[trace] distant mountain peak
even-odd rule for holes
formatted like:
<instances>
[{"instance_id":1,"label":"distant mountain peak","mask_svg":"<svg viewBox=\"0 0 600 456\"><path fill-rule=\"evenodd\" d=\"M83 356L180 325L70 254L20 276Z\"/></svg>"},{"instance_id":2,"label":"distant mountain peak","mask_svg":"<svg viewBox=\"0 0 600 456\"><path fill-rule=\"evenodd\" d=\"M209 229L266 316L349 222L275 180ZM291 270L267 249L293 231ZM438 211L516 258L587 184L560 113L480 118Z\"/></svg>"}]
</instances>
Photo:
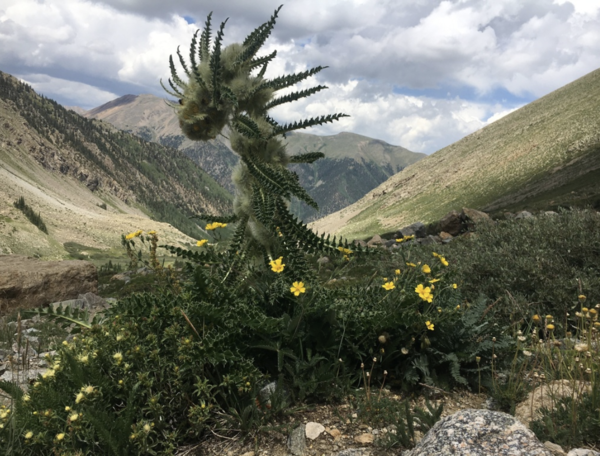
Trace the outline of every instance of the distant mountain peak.
<instances>
[{"instance_id":1,"label":"distant mountain peak","mask_svg":"<svg viewBox=\"0 0 600 456\"><path fill-rule=\"evenodd\" d=\"M135 101L139 96L128 94L106 103L89 111L87 111L88 117L93 117L103 112L119 107L129 104Z\"/></svg>"}]
</instances>

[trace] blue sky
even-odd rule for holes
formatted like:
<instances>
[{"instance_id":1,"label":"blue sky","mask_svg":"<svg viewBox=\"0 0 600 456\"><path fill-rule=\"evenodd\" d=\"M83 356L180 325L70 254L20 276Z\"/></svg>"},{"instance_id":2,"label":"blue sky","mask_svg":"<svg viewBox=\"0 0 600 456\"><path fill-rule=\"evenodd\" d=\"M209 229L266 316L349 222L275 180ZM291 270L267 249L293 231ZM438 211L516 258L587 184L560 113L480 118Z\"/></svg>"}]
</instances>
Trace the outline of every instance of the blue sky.
<instances>
[{"instance_id":1,"label":"blue sky","mask_svg":"<svg viewBox=\"0 0 600 456\"><path fill-rule=\"evenodd\" d=\"M264 48L265 54L277 48L278 54L266 76L275 76L320 65L329 67L308 81L301 88L323 83L330 88L305 100L277 108L273 116L284 122L337 112L344 112L351 116L333 124L311 129L311 133L327 135L349 130L419 152L432 153L481 128L520 107L600 67L600 1L584 0L329 0L289 0L283 6L275 28ZM202 28L207 15L212 10L214 27L227 18L225 44L240 41L257 26L268 20L281 1L207 0L0 0L0 70L14 75L33 86L35 90L67 106L80 106L88 110L123 95L147 93L164 96L158 81L169 77L168 58L180 45L185 56L194 30Z\"/></svg>"}]
</instances>

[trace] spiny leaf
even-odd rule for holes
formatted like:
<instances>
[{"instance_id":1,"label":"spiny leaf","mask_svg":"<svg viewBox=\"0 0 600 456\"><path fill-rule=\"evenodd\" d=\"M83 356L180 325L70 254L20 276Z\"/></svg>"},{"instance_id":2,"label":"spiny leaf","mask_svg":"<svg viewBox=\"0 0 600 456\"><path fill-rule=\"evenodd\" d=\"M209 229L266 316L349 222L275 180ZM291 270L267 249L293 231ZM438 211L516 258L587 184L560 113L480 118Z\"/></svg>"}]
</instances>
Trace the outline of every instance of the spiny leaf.
<instances>
[{"instance_id":1,"label":"spiny leaf","mask_svg":"<svg viewBox=\"0 0 600 456\"><path fill-rule=\"evenodd\" d=\"M248 170L255 178L259 183L270 191L289 199L290 195L293 195L305 202L312 207L318 210L318 205L310 196L299 183L298 176L290 171L283 167L276 168L268 163L259 162L255 162L246 156L242 156L242 160L247 166Z\"/></svg>"},{"instance_id":2,"label":"spiny leaf","mask_svg":"<svg viewBox=\"0 0 600 456\"><path fill-rule=\"evenodd\" d=\"M173 55L169 56L169 61L172 78L174 83L178 86L183 89L187 86L179 77L177 74L173 60L172 56ZM172 87L175 87L172 85L171 83Z\"/></svg>"},{"instance_id":3,"label":"spiny leaf","mask_svg":"<svg viewBox=\"0 0 600 456\"><path fill-rule=\"evenodd\" d=\"M284 96L275 99L270 102L265 106L265 110L268 110L276 106L286 103L290 102L295 101L302 98L307 97L324 89L326 89L329 87L320 85L309 89L293 92Z\"/></svg>"},{"instance_id":4,"label":"spiny leaf","mask_svg":"<svg viewBox=\"0 0 600 456\"><path fill-rule=\"evenodd\" d=\"M269 26L272 22L271 29L273 26L278 13L284 5L280 5L275 11L270 20L258 27L252 32L247 36L243 42L243 46L248 46L253 42L257 40L257 36L261 33L264 28Z\"/></svg>"},{"instance_id":5,"label":"spiny leaf","mask_svg":"<svg viewBox=\"0 0 600 456\"><path fill-rule=\"evenodd\" d=\"M311 152L307 153L290 157L290 163L312 163L317 160L325 157L325 154L324 154L320 152Z\"/></svg>"},{"instance_id":6,"label":"spiny leaf","mask_svg":"<svg viewBox=\"0 0 600 456\"><path fill-rule=\"evenodd\" d=\"M269 36L275 24L278 13L283 5L281 5L275 11L268 22L260 26L251 33L251 35L244 40L244 50L236 60L236 65L243 64L253 58Z\"/></svg>"},{"instance_id":7,"label":"spiny leaf","mask_svg":"<svg viewBox=\"0 0 600 456\"><path fill-rule=\"evenodd\" d=\"M224 33L224 29L227 19L221 23L221 25L214 43L213 50L209 64L212 76L212 88L213 92L212 99L212 105L216 107L219 100L220 100L221 72L221 63L220 59L221 55L221 46Z\"/></svg>"},{"instance_id":8,"label":"spiny leaf","mask_svg":"<svg viewBox=\"0 0 600 456\"><path fill-rule=\"evenodd\" d=\"M275 58L277 54L276 50L270 54L264 57L258 58L255 59L250 62L250 70L261 66L265 66L267 64Z\"/></svg>"},{"instance_id":9,"label":"spiny leaf","mask_svg":"<svg viewBox=\"0 0 600 456\"><path fill-rule=\"evenodd\" d=\"M267 81L257 87L254 92L267 88L278 90L288 87L297 83L319 72L327 67L319 66L303 72L282 76L269 81Z\"/></svg>"},{"instance_id":10,"label":"spiny leaf","mask_svg":"<svg viewBox=\"0 0 600 456\"><path fill-rule=\"evenodd\" d=\"M188 78L191 76L184 59L183 58L180 52L179 45L177 48L177 54L179 58L180 63L188 77Z\"/></svg>"},{"instance_id":11,"label":"spiny leaf","mask_svg":"<svg viewBox=\"0 0 600 456\"><path fill-rule=\"evenodd\" d=\"M199 56L201 61L208 61L210 57L209 49L211 36L211 23L212 11L207 17L207 19L205 23L205 27L201 35L200 41Z\"/></svg>"},{"instance_id":12,"label":"spiny leaf","mask_svg":"<svg viewBox=\"0 0 600 456\"><path fill-rule=\"evenodd\" d=\"M197 42L197 37L199 30L196 30L196 31L193 36L190 47L190 62L192 69L193 73L197 73L197 67L196 56L197 48L196 50Z\"/></svg>"},{"instance_id":13,"label":"spiny leaf","mask_svg":"<svg viewBox=\"0 0 600 456\"><path fill-rule=\"evenodd\" d=\"M161 87L169 94L177 98L183 98L183 94L176 88L174 86L171 80L169 78L169 83L173 89L173 91L170 90L166 88L162 82L162 78L160 81Z\"/></svg>"},{"instance_id":14,"label":"spiny leaf","mask_svg":"<svg viewBox=\"0 0 600 456\"><path fill-rule=\"evenodd\" d=\"M238 102L237 98L233 92L229 87L225 86L221 86L221 100L225 100L229 101L232 105L236 107L238 106Z\"/></svg>"},{"instance_id":15,"label":"spiny leaf","mask_svg":"<svg viewBox=\"0 0 600 456\"><path fill-rule=\"evenodd\" d=\"M250 117L240 114L232 120L231 125L236 131L250 139L264 139L264 138L257 124Z\"/></svg>"},{"instance_id":16,"label":"spiny leaf","mask_svg":"<svg viewBox=\"0 0 600 456\"><path fill-rule=\"evenodd\" d=\"M343 117L349 117L348 115L340 113L336 114L318 117L295 122L292 124L286 124L280 127L275 129L271 136L271 137L291 131L302 129L317 125L320 125L338 120Z\"/></svg>"}]
</instances>

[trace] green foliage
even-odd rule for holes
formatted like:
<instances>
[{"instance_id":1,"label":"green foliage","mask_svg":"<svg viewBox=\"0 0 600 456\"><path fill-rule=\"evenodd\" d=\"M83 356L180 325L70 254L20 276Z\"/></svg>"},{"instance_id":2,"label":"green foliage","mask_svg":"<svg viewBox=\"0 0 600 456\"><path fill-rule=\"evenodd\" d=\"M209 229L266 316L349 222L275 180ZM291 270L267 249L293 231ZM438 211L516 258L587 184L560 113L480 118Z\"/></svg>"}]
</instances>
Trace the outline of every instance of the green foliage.
<instances>
[{"instance_id":1,"label":"green foliage","mask_svg":"<svg viewBox=\"0 0 600 456\"><path fill-rule=\"evenodd\" d=\"M58 325L64 329L71 325L77 325L69 331L73 334L79 333L82 328L89 329L98 322L97 316L92 317L91 318L87 309L79 309L66 304L60 304L62 305L51 306L39 308L23 310L22 312L24 316L32 316L37 315L45 317L51 321L55 321Z\"/></svg>"},{"instance_id":2,"label":"green foliage","mask_svg":"<svg viewBox=\"0 0 600 456\"><path fill-rule=\"evenodd\" d=\"M210 304L199 305L184 295L176 296L165 293L161 295L140 295L122 300L112 309L108 323L94 326L82 336L60 346L57 355L48 359L51 369L35 382L27 396L17 403L16 411L11 417L11 424L18 432L22 448L9 454L51 454L80 451L84 454L170 454L177 445L196 439L207 429L221 426L218 416L228 410L233 402L244 408L254 402L254 392L261 375L237 346L238 337L243 328L236 329ZM204 326L189 324L188 317L194 321L204 320ZM6 443L7 433L0 430L0 441ZM239 306L229 315L243 311ZM33 435L30 439L25 438L29 430ZM56 436L65 433L61 440Z\"/></svg>"},{"instance_id":3,"label":"green foliage","mask_svg":"<svg viewBox=\"0 0 600 456\"><path fill-rule=\"evenodd\" d=\"M455 260L459 283L463 283L463 292L468 300L475 300L481 293L493 300L500 299L496 307L504 321L526 322L535 312L541 315L552 314L562 323L567 313L572 313L574 305L573 297L579 294L577 278L582 279L582 292L592 300L598 300L600 287L600 213L588 210L573 210L547 216L542 215L531 219L499 221L494 225L478 224L477 232L471 239L454 242L444 248Z\"/></svg>"},{"instance_id":4,"label":"green foliage","mask_svg":"<svg viewBox=\"0 0 600 456\"><path fill-rule=\"evenodd\" d=\"M443 409L442 403L436 406L426 399L424 408L416 406L411 410L408 400L400 401L390 397L388 393L381 390L377 393L371 392L369 385L365 385L365 389L359 392L353 399L353 405L357 412L358 419L364 423L374 427L385 428L387 432L383 433L376 441L376 445L387 449L398 446L405 449L413 448L417 442L415 435L415 430L424 434L430 430L436 422L440 420Z\"/></svg>"},{"instance_id":5,"label":"green foliage","mask_svg":"<svg viewBox=\"0 0 600 456\"><path fill-rule=\"evenodd\" d=\"M36 214L30 206L25 203L24 197L21 196L18 200L13 203L14 207L22 211L30 222L36 226L43 232L46 234L49 234L47 228L39 213Z\"/></svg>"},{"instance_id":6,"label":"green foliage","mask_svg":"<svg viewBox=\"0 0 600 456\"><path fill-rule=\"evenodd\" d=\"M530 427L540 441L548 440L567 448L573 448L585 446L597 447L600 442L600 415L598 410L600 406L600 389L597 381L595 389L590 393L585 393L579 398L575 399L571 396L566 396L558 399L552 408L542 407L541 412L542 418L531 422Z\"/></svg>"}]
</instances>

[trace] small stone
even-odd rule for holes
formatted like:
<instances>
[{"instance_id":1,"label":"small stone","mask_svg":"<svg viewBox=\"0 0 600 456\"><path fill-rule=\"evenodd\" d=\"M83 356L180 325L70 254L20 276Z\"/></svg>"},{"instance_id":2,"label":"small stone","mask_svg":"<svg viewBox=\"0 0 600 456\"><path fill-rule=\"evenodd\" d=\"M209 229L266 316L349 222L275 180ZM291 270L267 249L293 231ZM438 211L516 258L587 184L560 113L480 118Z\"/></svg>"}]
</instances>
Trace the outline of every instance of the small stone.
<instances>
[{"instance_id":1,"label":"small stone","mask_svg":"<svg viewBox=\"0 0 600 456\"><path fill-rule=\"evenodd\" d=\"M292 455L297 456L303 456L307 454L307 450L305 438L305 425L301 423L301 425L295 428L289 435L287 444L289 450Z\"/></svg>"},{"instance_id":2,"label":"small stone","mask_svg":"<svg viewBox=\"0 0 600 456\"><path fill-rule=\"evenodd\" d=\"M374 435L369 433L366 433L359 435L354 438L355 442L363 444L369 444L373 443L374 439Z\"/></svg>"},{"instance_id":3,"label":"small stone","mask_svg":"<svg viewBox=\"0 0 600 456\"><path fill-rule=\"evenodd\" d=\"M241 456L255 456L255 452L253 451L249 451L247 452L242 454Z\"/></svg>"},{"instance_id":4,"label":"small stone","mask_svg":"<svg viewBox=\"0 0 600 456\"><path fill-rule=\"evenodd\" d=\"M336 429L331 429L327 428L326 431L328 434L334 438L334 441L338 439L341 435L342 434L340 430Z\"/></svg>"},{"instance_id":5,"label":"small stone","mask_svg":"<svg viewBox=\"0 0 600 456\"><path fill-rule=\"evenodd\" d=\"M313 422L308 422L305 427L305 429L306 437L312 440L314 440L320 436L321 434L325 429L323 425L319 423Z\"/></svg>"},{"instance_id":6,"label":"small stone","mask_svg":"<svg viewBox=\"0 0 600 456\"><path fill-rule=\"evenodd\" d=\"M547 442L544 442L544 447L549 450L553 453L558 456L566 455L566 454L561 446L557 444L553 443L549 441L545 441Z\"/></svg>"}]
</instances>

